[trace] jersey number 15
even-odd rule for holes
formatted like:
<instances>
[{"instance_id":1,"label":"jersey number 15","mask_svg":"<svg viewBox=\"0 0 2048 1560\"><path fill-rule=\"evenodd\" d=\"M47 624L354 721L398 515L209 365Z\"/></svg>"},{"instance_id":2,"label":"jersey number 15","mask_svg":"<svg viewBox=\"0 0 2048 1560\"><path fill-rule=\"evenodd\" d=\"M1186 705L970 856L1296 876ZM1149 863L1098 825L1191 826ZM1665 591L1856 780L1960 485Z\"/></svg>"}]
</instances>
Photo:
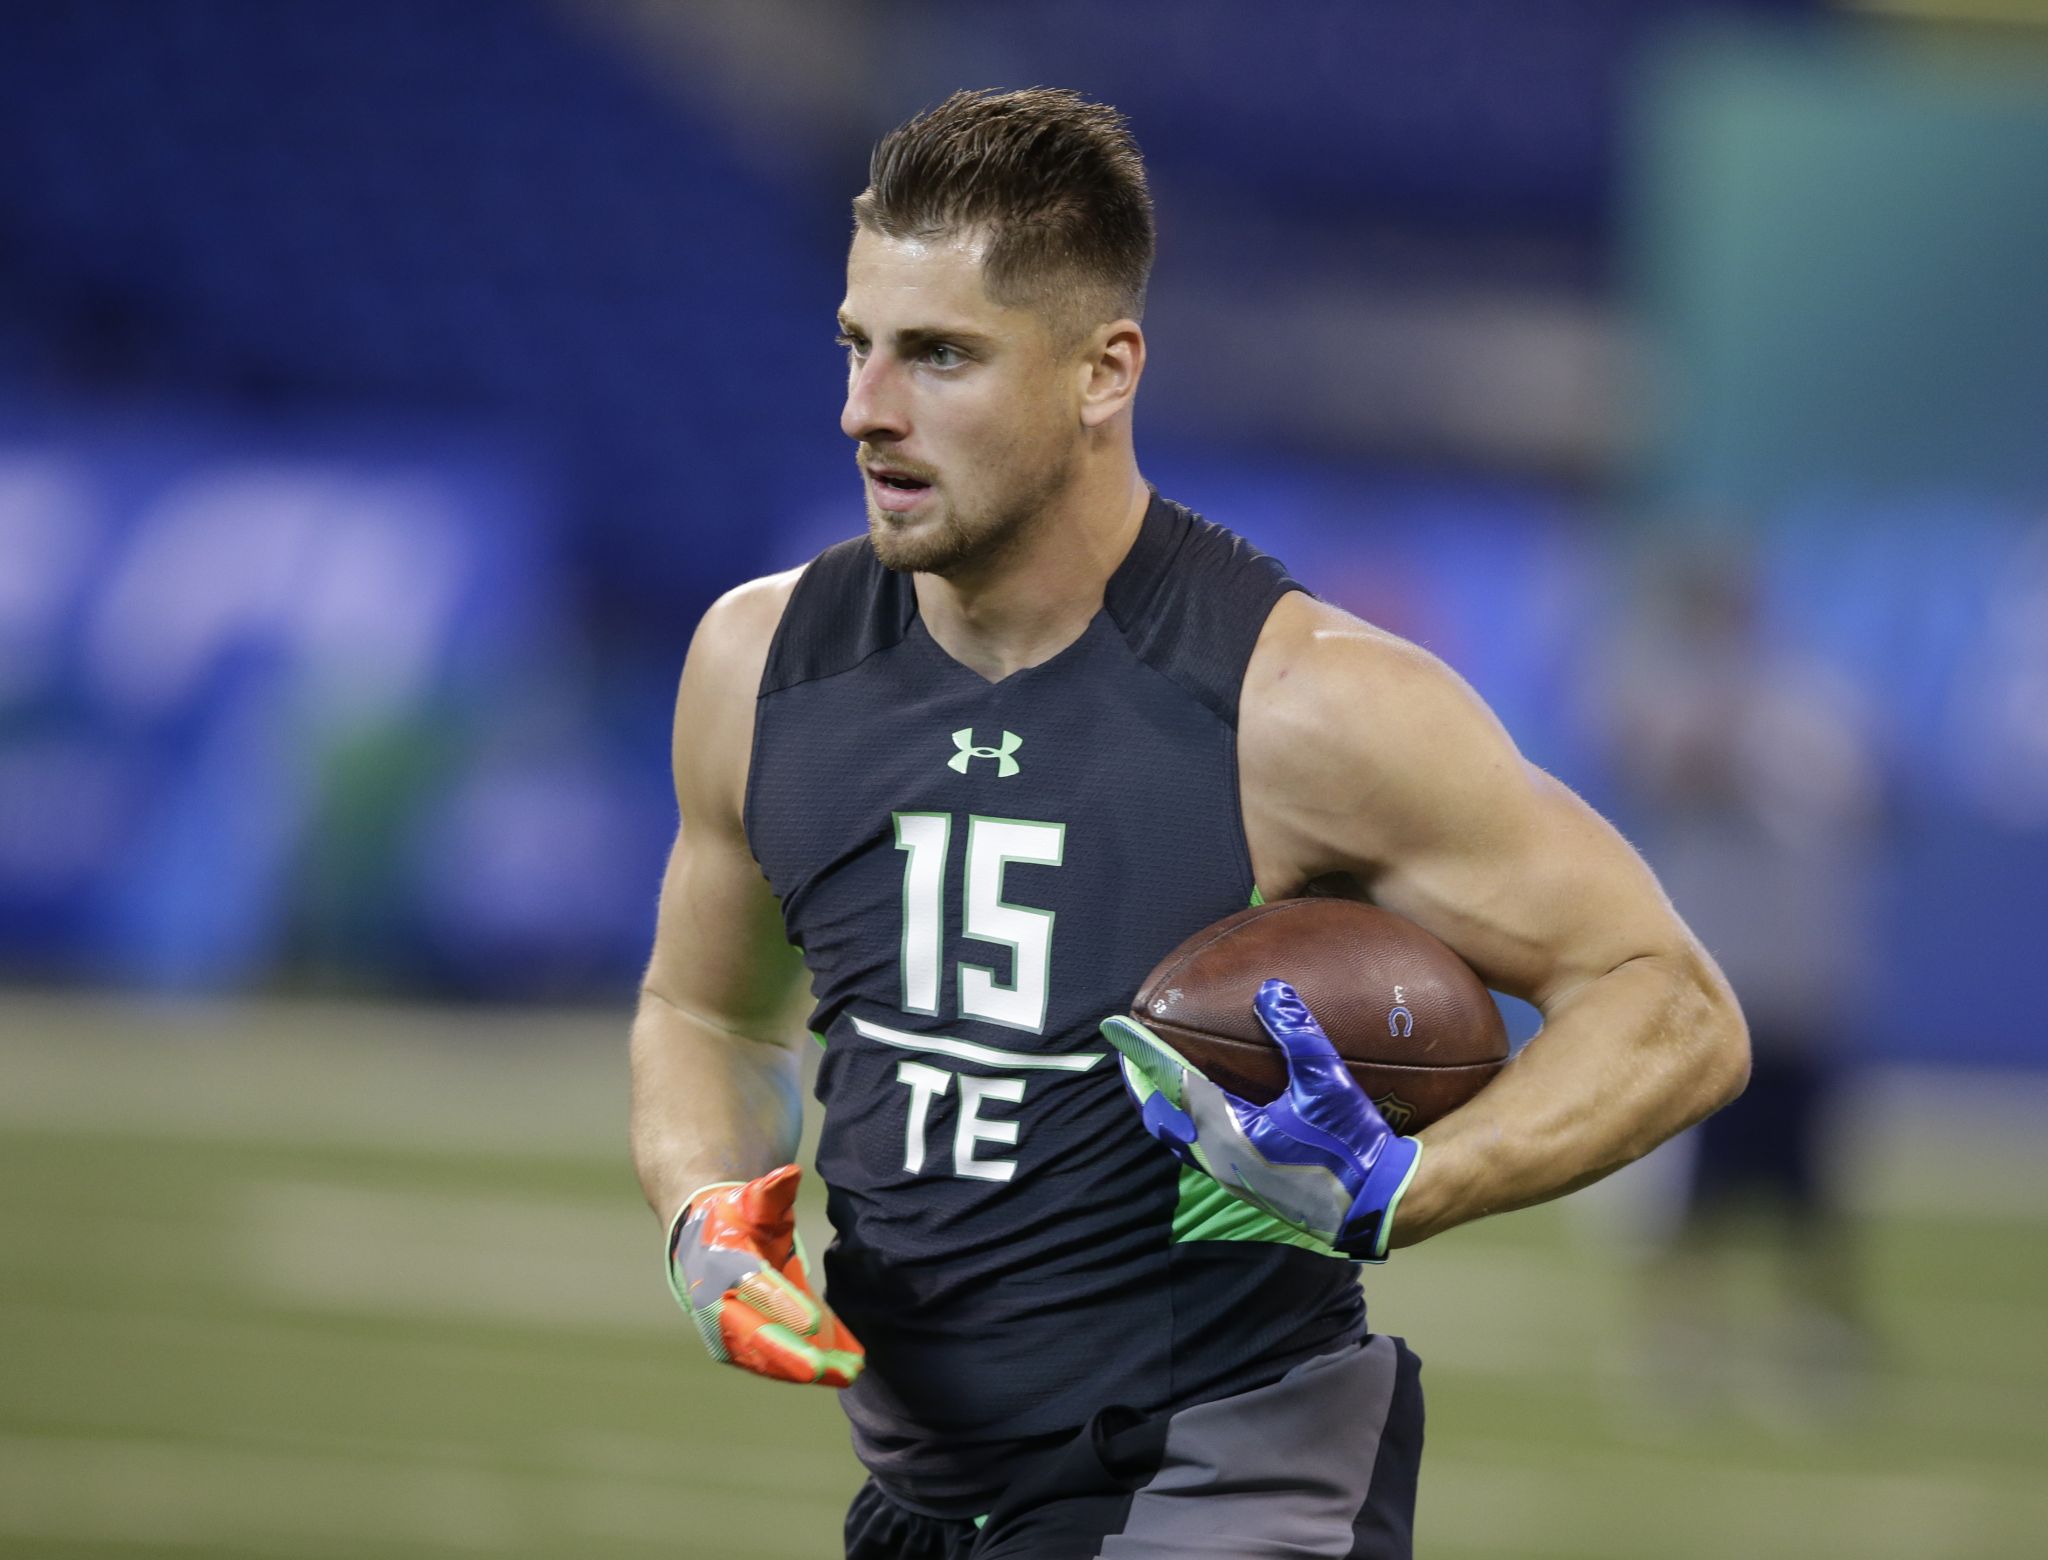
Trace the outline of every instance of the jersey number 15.
<instances>
[{"instance_id":1,"label":"jersey number 15","mask_svg":"<svg viewBox=\"0 0 2048 1560\"><path fill-rule=\"evenodd\" d=\"M1010 982L999 981L996 970L962 960L957 966L957 1002L959 1015L1033 1033L1043 1033L1048 1001L1054 912L1010 904L1002 898L1004 873L1011 862L1057 867L1063 859L1064 824L972 816L967 819L966 864L961 925L966 939L1009 947L1013 958ZM895 848L907 853L904 876L901 955L902 1007L906 1013L938 1015L942 980L945 884L952 819L951 813L895 813Z\"/></svg>"},{"instance_id":2,"label":"jersey number 15","mask_svg":"<svg viewBox=\"0 0 2048 1560\"><path fill-rule=\"evenodd\" d=\"M1009 947L1012 959L1011 979L1004 983L994 969L962 960L956 968L959 1016L1042 1034L1048 1007L1054 912L1010 904L1003 899L1003 875L1012 862L1054 867L1062 862L1065 827L1056 823L974 816L968 817L961 927L966 939ZM1016 1174L1017 1161L980 1154L982 1143L1019 1144L1019 1122L981 1116L984 1104L1020 1104L1027 1087L1024 1078L957 1075L921 1061L900 1061L896 1080L909 1089L903 1169L916 1175L925 1169L927 1127L933 1105L958 1083L952 1174L963 1178L1005 1182ZM901 950L902 1008L907 1013L938 1015L942 983L948 856L954 817L941 813L895 813L895 847L905 853Z\"/></svg>"}]
</instances>

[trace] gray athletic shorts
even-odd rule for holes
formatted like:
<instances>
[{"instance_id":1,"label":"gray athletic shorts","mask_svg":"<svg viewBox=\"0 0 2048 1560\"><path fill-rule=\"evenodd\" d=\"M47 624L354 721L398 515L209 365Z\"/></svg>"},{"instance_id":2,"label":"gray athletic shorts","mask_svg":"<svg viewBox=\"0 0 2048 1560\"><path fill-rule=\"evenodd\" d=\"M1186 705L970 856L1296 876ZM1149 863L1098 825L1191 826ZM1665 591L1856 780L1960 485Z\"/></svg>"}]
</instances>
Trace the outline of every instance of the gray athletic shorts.
<instances>
[{"instance_id":1,"label":"gray athletic shorts","mask_svg":"<svg viewBox=\"0 0 2048 1560\"><path fill-rule=\"evenodd\" d=\"M1376 1334L1356 1345L1306 1361L1266 1387L1162 1415L1107 1408L1070 1442L1026 1464L982 1523L929 1516L900 1505L869 1479L849 1509L846 1527L847 1560L1306 1560L1409 1560L1424 1423L1418 1358L1399 1338Z\"/></svg>"}]
</instances>

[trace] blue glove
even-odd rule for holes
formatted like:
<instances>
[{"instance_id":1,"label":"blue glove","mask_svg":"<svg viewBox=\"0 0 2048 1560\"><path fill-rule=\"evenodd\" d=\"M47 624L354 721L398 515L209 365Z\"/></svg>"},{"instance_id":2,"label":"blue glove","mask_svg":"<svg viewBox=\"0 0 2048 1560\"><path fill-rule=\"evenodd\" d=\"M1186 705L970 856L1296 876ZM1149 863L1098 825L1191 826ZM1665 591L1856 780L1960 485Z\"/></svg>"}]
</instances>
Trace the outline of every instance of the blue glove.
<instances>
[{"instance_id":1,"label":"blue glove","mask_svg":"<svg viewBox=\"0 0 2048 1560\"><path fill-rule=\"evenodd\" d=\"M1268 1105L1253 1105L1222 1089L1140 1022L1122 1014L1101 1021L1100 1032L1121 1053L1124 1079L1149 1132L1185 1163L1206 1173L1236 1196L1359 1261L1384 1262L1396 1209L1416 1170L1423 1144L1395 1133L1350 1074L1320 1026L1290 984L1268 979L1254 998L1260 1022L1286 1055L1288 1089Z\"/></svg>"}]
</instances>

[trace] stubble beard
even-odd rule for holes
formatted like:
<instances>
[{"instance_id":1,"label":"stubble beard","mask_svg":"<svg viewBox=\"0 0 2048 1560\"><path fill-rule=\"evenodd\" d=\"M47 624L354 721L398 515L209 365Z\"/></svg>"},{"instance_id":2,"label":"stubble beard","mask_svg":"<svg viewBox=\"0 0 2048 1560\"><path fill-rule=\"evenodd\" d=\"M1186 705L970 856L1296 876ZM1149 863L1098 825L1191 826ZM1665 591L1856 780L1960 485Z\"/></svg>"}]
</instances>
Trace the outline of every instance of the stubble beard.
<instances>
[{"instance_id":1,"label":"stubble beard","mask_svg":"<svg viewBox=\"0 0 2048 1560\"><path fill-rule=\"evenodd\" d=\"M868 498L869 537L879 563L898 573L925 573L949 579L987 571L1013 552L1032 534L1070 479L1074 463L1071 452L1029 483L1010 483L1005 496L977 509L963 512L946 498L936 524L924 522L913 531Z\"/></svg>"}]
</instances>

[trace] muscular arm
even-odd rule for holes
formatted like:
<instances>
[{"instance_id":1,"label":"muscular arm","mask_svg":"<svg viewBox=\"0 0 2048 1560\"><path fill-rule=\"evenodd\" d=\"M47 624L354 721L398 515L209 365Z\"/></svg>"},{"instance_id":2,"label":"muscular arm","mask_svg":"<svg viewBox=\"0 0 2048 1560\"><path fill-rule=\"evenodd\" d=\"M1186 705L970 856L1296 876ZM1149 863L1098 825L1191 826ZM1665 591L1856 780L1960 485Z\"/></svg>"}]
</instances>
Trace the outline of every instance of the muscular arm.
<instances>
[{"instance_id":1,"label":"muscular arm","mask_svg":"<svg viewBox=\"0 0 2048 1560\"><path fill-rule=\"evenodd\" d=\"M1244 682L1239 761L1255 870L1268 898L1298 893L1309 881L1341 873L1378 903L1426 927L1460 953L1493 988L1532 1002L1544 1016L1543 1030L1485 1092L1419 1134L1428 1149L1400 1206L1392 1243L1408 1245L1473 1218L1546 1200L1602 1177L1733 1098L1748 1075L1747 1035L1732 992L1629 844L1571 791L1523 759L1491 713L1463 683L1426 652L1298 594L1276 607Z\"/></svg>"},{"instance_id":2,"label":"muscular arm","mask_svg":"<svg viewBox=\"0 0 2048 1560\"><path fill-rule=\"evenodd\" d=\"M672 758L682 823L662 883L655 940L631 1034L631 1145L646 1200L666 1226L690 1193L709 1182L751 1179L794 1158L801 1119L798 1078L801 1037L782 1022L802 963L784 938L778 906L746 844L741 817L756 692L767 650L795 577L778 576L740 588L714 605L700 625L686 660L676 708Z\"/></svg>"}]
</instances>

